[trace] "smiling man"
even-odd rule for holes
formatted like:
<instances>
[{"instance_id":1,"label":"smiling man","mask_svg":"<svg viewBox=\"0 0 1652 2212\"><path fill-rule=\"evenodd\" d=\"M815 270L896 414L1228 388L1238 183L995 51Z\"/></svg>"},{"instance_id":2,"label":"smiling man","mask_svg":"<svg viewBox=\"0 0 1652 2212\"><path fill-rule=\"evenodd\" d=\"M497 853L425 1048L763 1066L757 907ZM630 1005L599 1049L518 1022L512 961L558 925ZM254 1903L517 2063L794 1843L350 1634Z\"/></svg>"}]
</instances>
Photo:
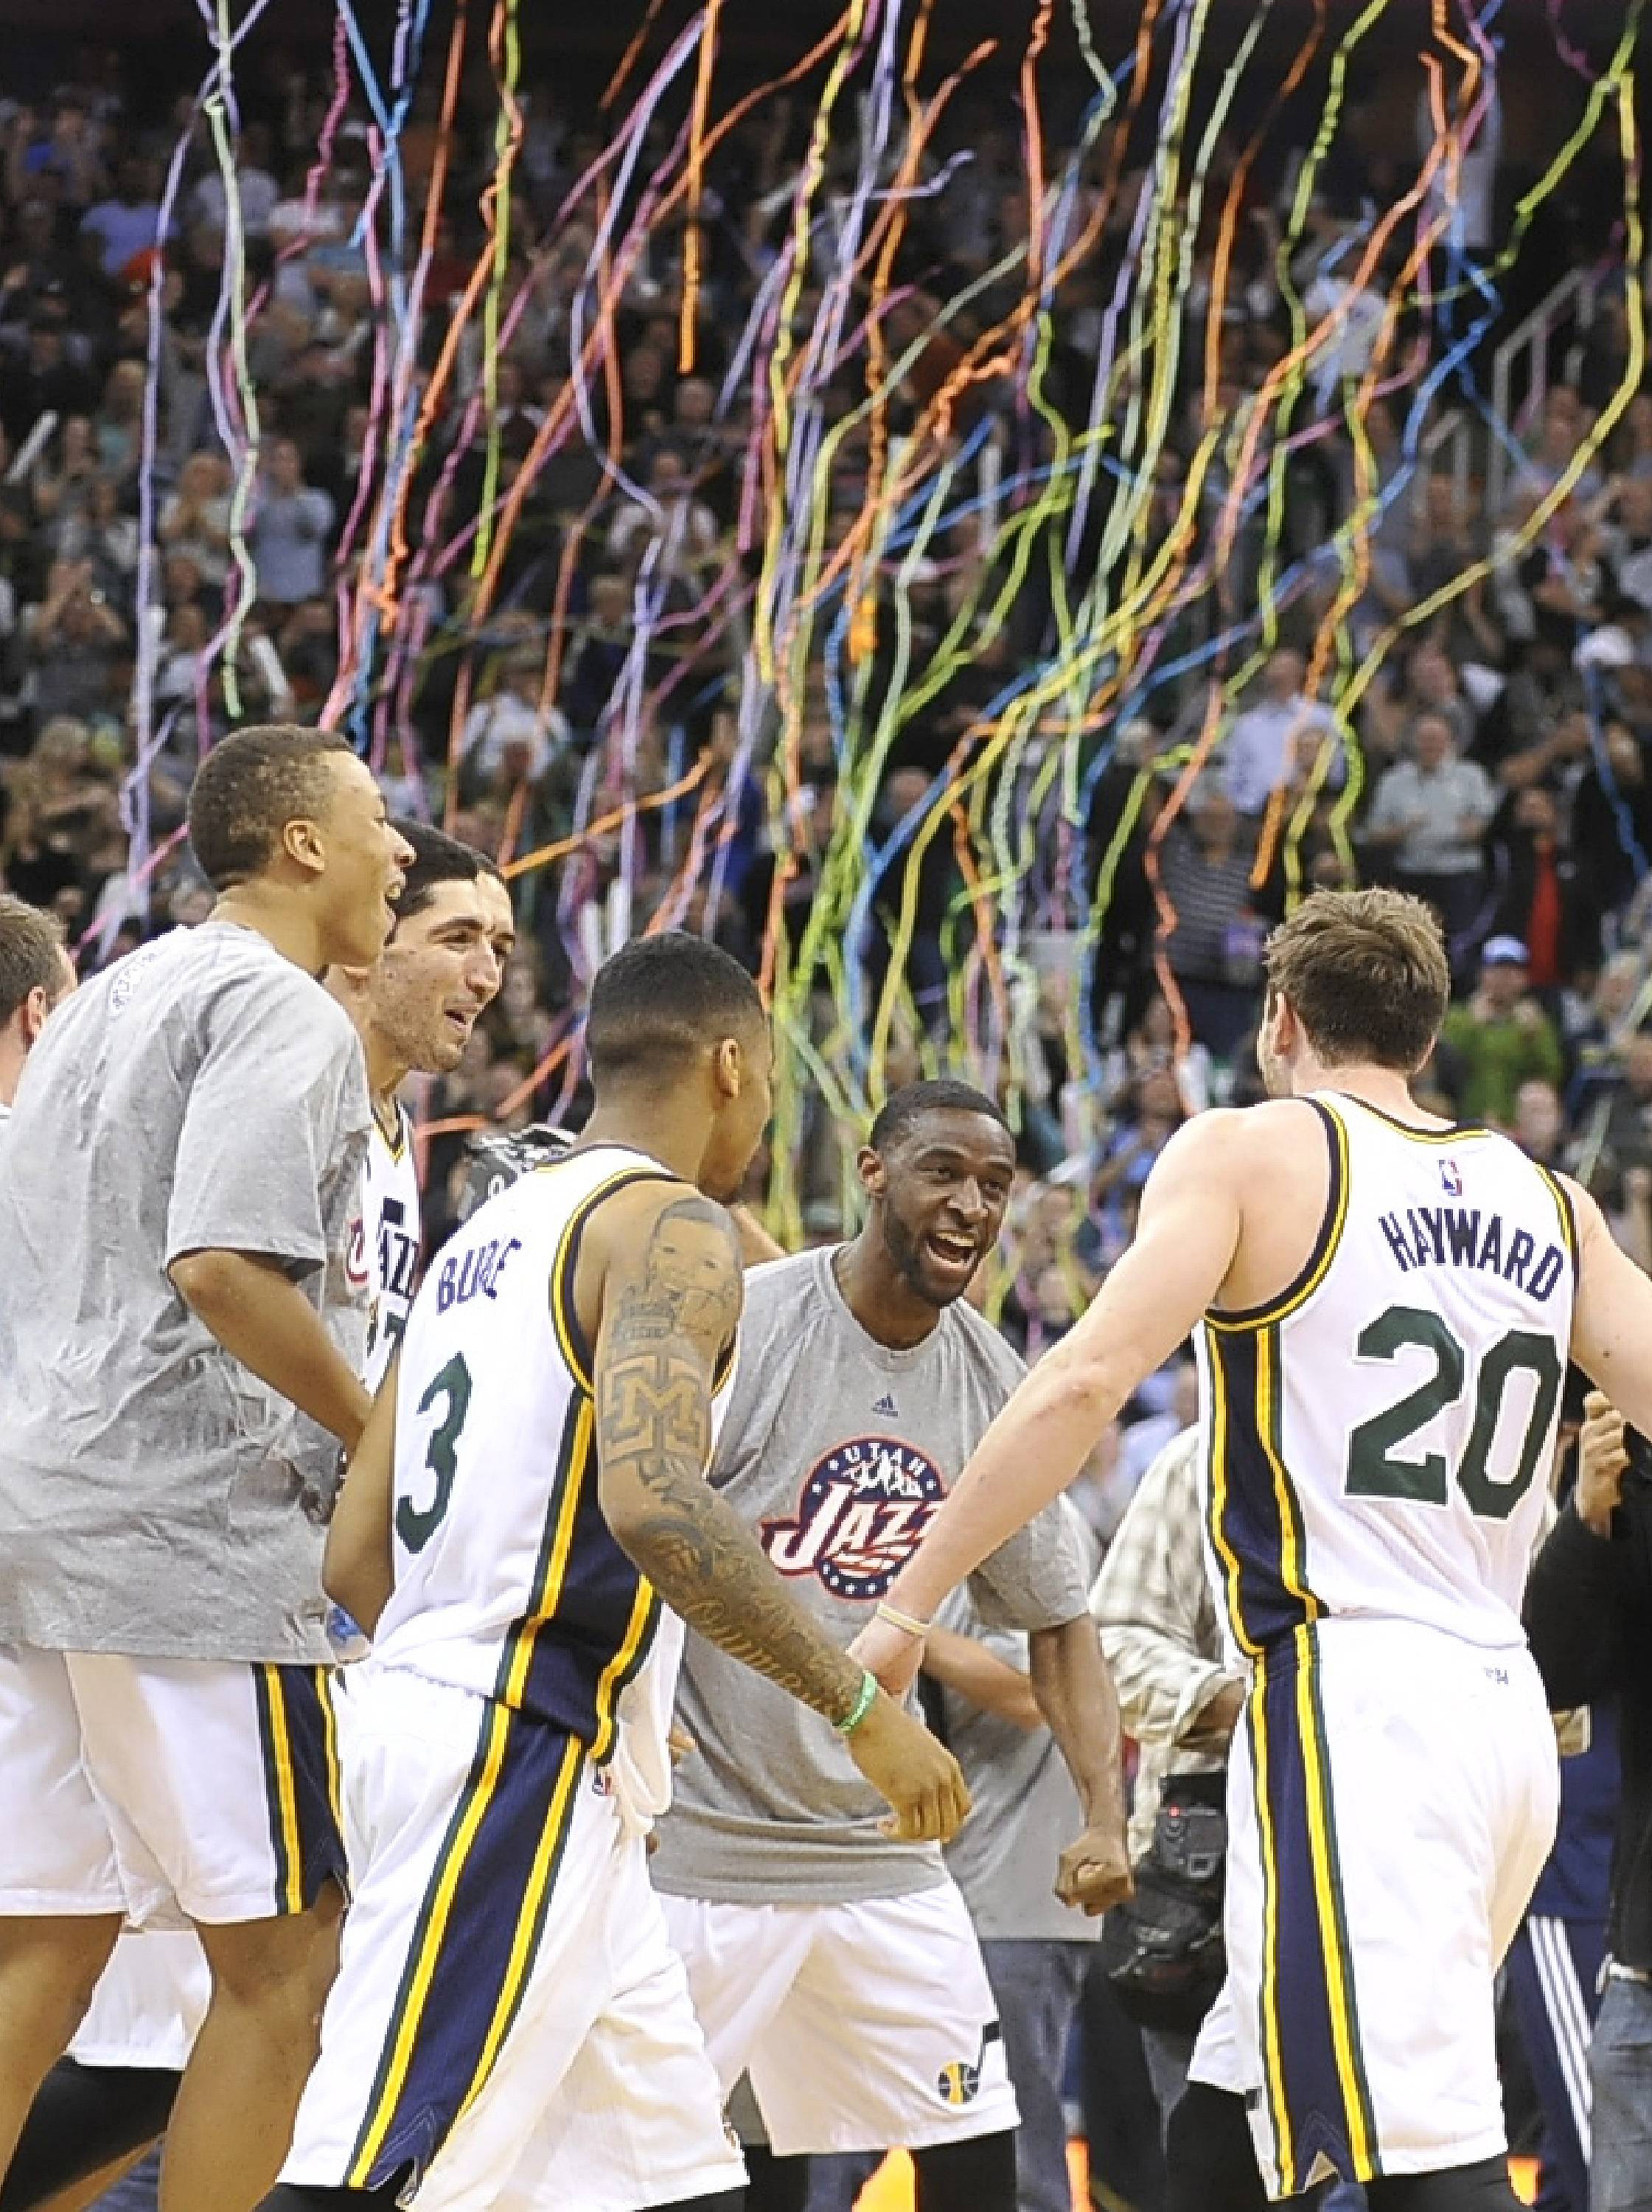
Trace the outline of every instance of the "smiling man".
<instances>
[{"instance_id":1,"label":"smiling man","mask_svg":"<svg viewBox=\"0 0 1652 2212\"><path fill-rule=\"evenodd\" d=\"M398 1095L410 1073L446 1074L459 1066L477 1018L497 994L502 981L501 900L508 914L508 896L489 861L473 848L428 825L400 819L394 825L411 851L392 932L379 963L366 971L335 970L329 986L351 1016L363 1044L373 1114L362 1208L364 1269L373 1290L366 1365L367 1386L376 1391L398 1342L416 1286L420 1242L420 1199L410 1119Z\"/></svg>"},{"instance_id":2,"label":"smiling man","mask_svg":"<svg viewBox=\"0 0 1652 2212\"><path fill-rule=\"evenodd\" d=\"M964 1902L936 1851L879 1833L879 1805L843 1753L767 1684L691 1636L677 1710L699 1752L684 1762L653 1869L725 2092L747 2073L774 2158L754 2158L750 2212L802 2203L802 2154L907 2147L914 2152L926 2212L1015 2212L1017 2106L998 2008ZM829 1634L844 1640L865 1623L1023 1370L1013 1352L962 1297L998 1235L1015 1170L1014 1140L993 1101L962 1084L926 1081L894 1093L878 1115L858 1163L869 1214L857 1239L759 1267L748 1275L742 1352L710 1478ZM982 1566L973 1584L986 1615L1030 1633L1034 1686L1077 1782L1089 1826L1061 1858L1060 1894L1097 1911L1127 1887L1114 1704L1085 1601L1084 1562L1058 1510L1047 1513ZM1030 1875L1047 1888L1058 1878L1054 1864Z\"/></svg>"}]
</instances>

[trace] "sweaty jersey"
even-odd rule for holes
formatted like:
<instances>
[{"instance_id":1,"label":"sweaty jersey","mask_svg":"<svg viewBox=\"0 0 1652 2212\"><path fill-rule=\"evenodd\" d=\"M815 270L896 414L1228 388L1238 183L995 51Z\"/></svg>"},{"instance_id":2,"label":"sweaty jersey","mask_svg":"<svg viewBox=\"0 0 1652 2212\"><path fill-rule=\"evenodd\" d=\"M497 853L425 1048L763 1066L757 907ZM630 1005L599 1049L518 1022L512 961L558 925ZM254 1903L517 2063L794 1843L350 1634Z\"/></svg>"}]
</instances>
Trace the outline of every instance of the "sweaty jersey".
<instances>
[{"instance_id":1,"label":"sweaty jersey","mask_svg":"<svg viewBox=\"0 0 1652 2212\"><path fill-rule=\"evenodd\" d=\"M1200 1345L1209 1530L1220 1607L1233 1644L1249 1656L1319 1617L1356 1616L1422 1623L1488 1648L1521 1644L1520 1602L1545 1504L1570 1334L1576 1237L1564 1188L1505 1138L1479 1127L1420 1131L1339 1094L1310 1100L1324 1127L1333 1169L1326 1217L1299 1279L1266 1309L1206 1314Z\"/></svg>"},{"instance_id":2,"label":"sweaty jersey","mask_svg":"<svg viewBox=\"0 0 1652 2212\"><path fill-rule=\"evenodd\" d=\"M364 1376L368 1390L377 1392L404 1333L416 1282L421 1229L420 1194L415 1164L410 1122L404 1109L396 1103L397 1138L393 1145L386 1138L374 1114L363 1176L362 1231L365 1243L365 1273L372 1288Z\"/></svg>"},{"instance_id":3,"label":"sweaty jersey","mask_svg":"<svg viewBox=\"0 0 1652 2212\"><path fill-rule=\"evenodd\" d=\"M398 1381L392 1513L394 1589L374 1636L375 1662L409 1668L487 1698L582 1741L598 1765L610 1759L622 1720L650 1813L663 1803L669 1778L665 1733L677 1645L673 1635L656 1639L660 1601L609 1532L598 1500L591 1357L574 1309L574 1279L583 1227L603 1200L630 1184L679 1181L650 1158L619 1146L596 1146L525 1176L480 1208L434 1258L407 1318ZM664 1663L637 1680L657 1641Z\"/></svg>"}]
</instances>

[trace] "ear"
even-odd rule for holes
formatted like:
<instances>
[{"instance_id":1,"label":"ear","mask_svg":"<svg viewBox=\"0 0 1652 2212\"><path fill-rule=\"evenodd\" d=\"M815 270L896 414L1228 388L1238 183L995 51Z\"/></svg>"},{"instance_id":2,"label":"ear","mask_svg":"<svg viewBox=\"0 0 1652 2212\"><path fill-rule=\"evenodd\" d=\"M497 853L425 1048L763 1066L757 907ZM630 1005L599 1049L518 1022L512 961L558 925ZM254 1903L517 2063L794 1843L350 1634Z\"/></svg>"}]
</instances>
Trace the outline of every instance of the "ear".
<instances>
[{"instance_id":1,"label":"ear","mask_svg":"<svg viewBox=\"0 0 1652 2212\"><path fill-rule=\"evenodd\" d=\"M738 1097L745 1086L744 1056L738 1039L730 1035L720 1039L713 1049L711 1066L714 1083L720 1101L731 1102Z\"/></svg>"},{"instance_id":2,"label":"ear","mask_svg":"<svg viewBox=\"0 0 1652 2212\"><path fill-rule=\"evenodd\" d=\"M886 1194L888 1179L886 1168L881 1156L869 1146L865 1146L858 1152L856 1164L859 1178L868 1196L874 1200L881 1200Z\"/></svg>"},{"instance_id":3,"label":"ear","mask_svg":"<svg viewBox=\"0 0 1652 2212\"><path fill-rule=\"evenodd\" d=\"M300 817L288 822L281 834L278 848L306 874L319 875L325 870L325 860L324 843L319 825L313 820Z\"/></svg>"},{"instance_id":4,"label":"ear","mask_svg":"<svg viewBox=\"0 0 1652 2212\"><path fill-rule=\"evenodd\" d=\"M26 1049L32 1048L40 1035L50 1010L51 1003L45 988L37 986L28 993L21 1008L23 1042Z\"/></svg>"}]
</instances>

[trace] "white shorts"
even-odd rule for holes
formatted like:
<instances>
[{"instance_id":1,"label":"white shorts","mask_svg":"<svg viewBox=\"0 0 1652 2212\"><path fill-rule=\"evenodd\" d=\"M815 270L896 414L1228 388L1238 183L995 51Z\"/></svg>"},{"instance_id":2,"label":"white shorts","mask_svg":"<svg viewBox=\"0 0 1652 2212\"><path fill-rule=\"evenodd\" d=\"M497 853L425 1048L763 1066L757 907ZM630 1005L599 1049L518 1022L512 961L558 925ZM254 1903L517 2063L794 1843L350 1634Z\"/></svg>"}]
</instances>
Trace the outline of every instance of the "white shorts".
<instances>
[{"instance_id":1,"label":"white shorts","mask_svg":"<svg viewBox=\"0 0 1652 2212\"><path fill-rule=\"evenodd\" d=\"M774 2151L779 2154L912 2148L1011 2130L1019 2123L994 2002L968 1910L951 1881L910 1895L854 1903L759 1905L666 1897L663 1903L725 2094L747 2074Z\"/></svg>"},{"instance_id":2,"label":"white shorts","mask_svg":"<svg viewBox=\"0 0 1652 2212\"><path fill-rule=\"evenodd\" d=\"M120 1936L67 2056L84 2066L183 2069L204 2014L210 1993L210 1977L200 1942L193 1933L149 1932Z\"/></svg>"},{"instance_id":3,"label":"white shorts","mask_svg":"<svg viewBox=\"0 0 1652 2212\"><path fill-rule=\"evenodd\" d=\"M68 1655L0 1646L0 1771L11 1815L0 1820L0 1914L15 1917L121 1914L132 1927L253 1922L305 1910L343 1869L329 1669L289 1665L137 1659L103 1655Z\"/></svg>"},{"instance_id":4,"label":"white shorts","mask_svg":"<svg viewBox=\"0 0 1652 2212\"><path fill-rule=\"evenodd\" d=\"M1271 2199L1295 2196L1330 2171L1358 2182L1473 2163L1501 2154L1505 2138L1495 2050L1493 1981L1553 1840L1558 1803L1558 1748L1537 1670L1525 1650L1485 1650L1422 1627L1341 1620L1304 1630L1260 1663L1229 1769L1228 1984L1200 2033L1190 2078L1246 2095L1262 2179Z\"/></svg>"},{"instance_id":5,"label":"white shorts","mask_svg":"<svg viewBox=\"0 0 1652 2212\"><path fill-rule=\"evenodd\" d=\"M416 2185L419 2212L522 2212L538 2201L566 2212L623 2212L743 2186L744 2167L724 2125L717 2083L647 1869L644 1838L627 1831L603 1775L592 1773L579 1741L492 1702L367 1660L349 1669L337 1699L353 1896L343 1929L340 1971L323 2010L320 2057L304 2093L282 2179L295 2185L373 2189L396 2177Z\"/></svg>"}]
</instances>

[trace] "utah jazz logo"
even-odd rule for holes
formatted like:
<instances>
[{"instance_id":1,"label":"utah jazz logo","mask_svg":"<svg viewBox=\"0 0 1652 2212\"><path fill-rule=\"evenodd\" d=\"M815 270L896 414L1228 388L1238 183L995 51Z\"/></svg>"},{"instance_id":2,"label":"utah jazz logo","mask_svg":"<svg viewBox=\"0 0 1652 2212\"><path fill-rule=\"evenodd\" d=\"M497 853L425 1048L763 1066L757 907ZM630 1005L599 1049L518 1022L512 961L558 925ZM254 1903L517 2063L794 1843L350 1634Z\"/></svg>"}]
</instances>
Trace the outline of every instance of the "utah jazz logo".
<instances>
[{"instance_id":1,"label":"utah jazz logo","mask_svg":"<svg viewBox=\"0 0 1652 2212\"><path fill-rule=\"evenodd\" d=\"M875 1600L884 1593L919 1542L945 1494L942 1477L933 1462L914 1448L886 1437L841 1443L817 1464L804 1485L795 1518L764 1522L760 1531L762 1546L777 1571L790 1577L815 1573L832 1594L850 1600Z\"/></svg>"},{"instance_id":2,"label":"utah jazz logo","mask_svg":"<svg viewBox=\"0 0 1652 2212\"><path fill-rule=\"evenodd\" d=\"M956 2107L971 2103L979 2093L987 2049L1001 2039L1001 2028L995 2020L985 2027L975 2062L954 2061L941 2068L936 2081L940 2095L948 2105Z\"/></svg>"}]
</instances>

